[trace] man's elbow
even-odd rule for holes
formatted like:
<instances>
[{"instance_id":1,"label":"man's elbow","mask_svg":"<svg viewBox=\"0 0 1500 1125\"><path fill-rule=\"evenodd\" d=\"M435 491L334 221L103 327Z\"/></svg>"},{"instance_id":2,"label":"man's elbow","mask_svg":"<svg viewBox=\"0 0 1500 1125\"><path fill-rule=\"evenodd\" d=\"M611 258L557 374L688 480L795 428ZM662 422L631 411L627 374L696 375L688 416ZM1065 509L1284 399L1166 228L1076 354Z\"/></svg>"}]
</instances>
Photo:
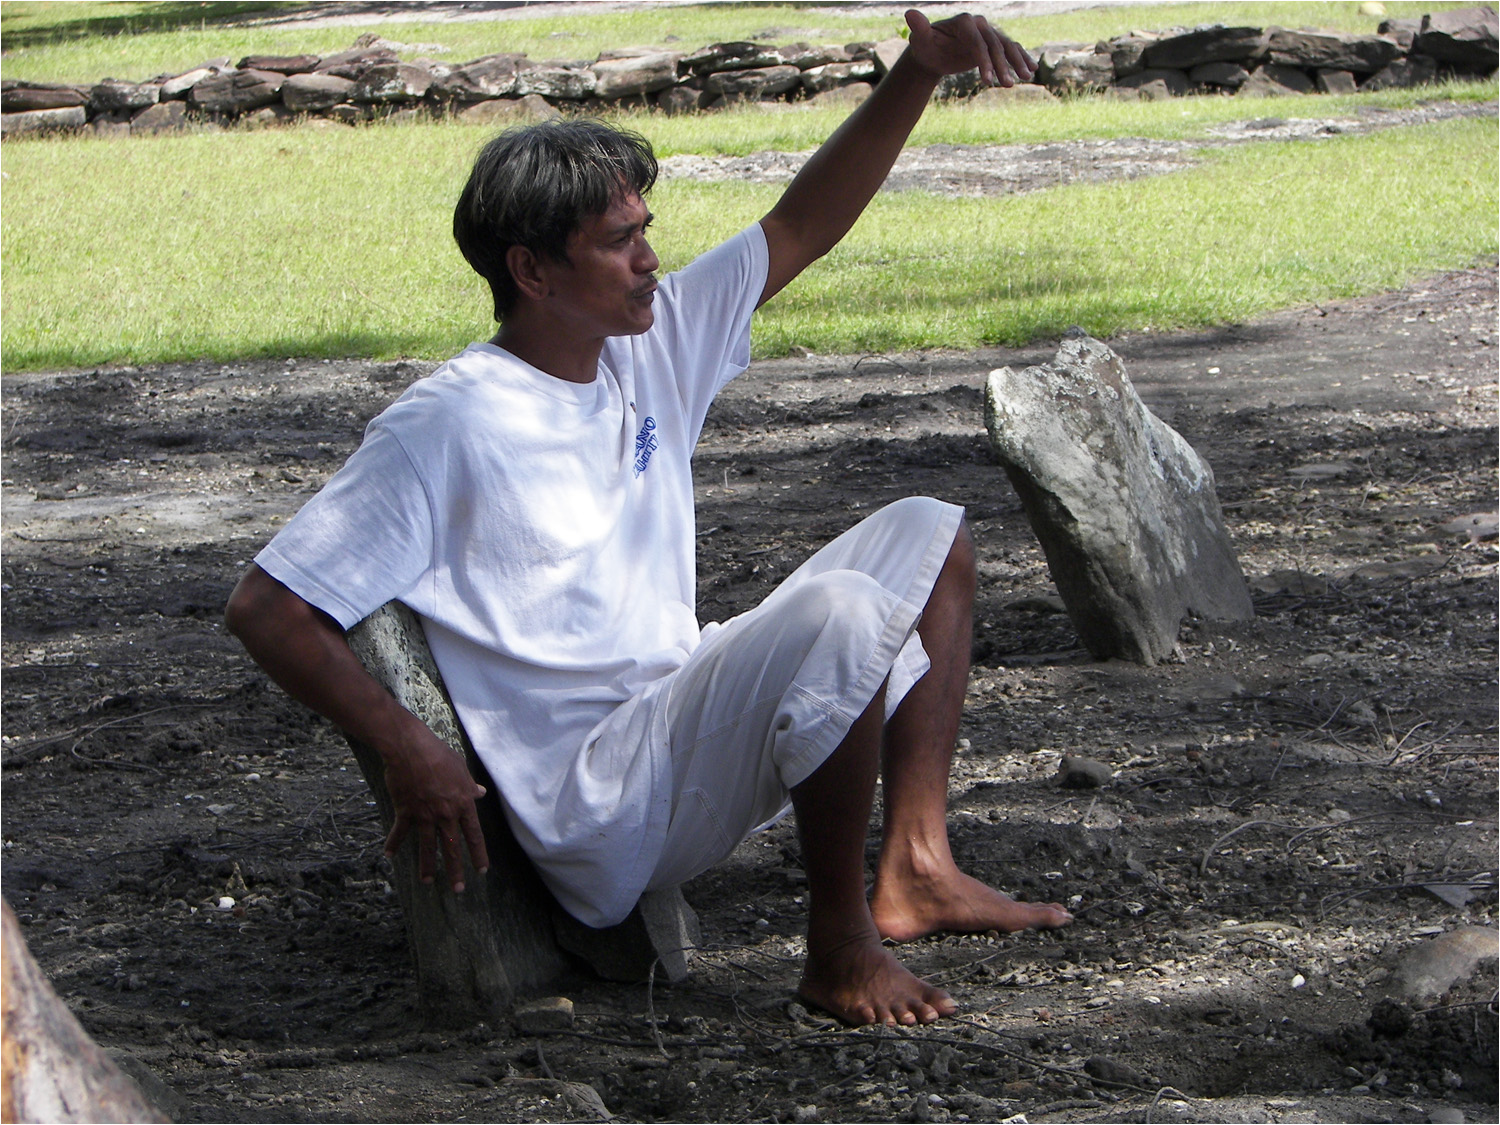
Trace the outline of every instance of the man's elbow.
<instances>
[{"instance_id":1,"label":"man's elbow","mask_svg":"<svg viewBox=\"0 0 1500 1125\"><path fill-rule=\"evenodd\" d=\"M285 588L253 562L231 593L225 609L225 623L228 631L248 646L256 633L257 625L262 625L272 616L276 590Z\"/></svg>"}]
</instances>

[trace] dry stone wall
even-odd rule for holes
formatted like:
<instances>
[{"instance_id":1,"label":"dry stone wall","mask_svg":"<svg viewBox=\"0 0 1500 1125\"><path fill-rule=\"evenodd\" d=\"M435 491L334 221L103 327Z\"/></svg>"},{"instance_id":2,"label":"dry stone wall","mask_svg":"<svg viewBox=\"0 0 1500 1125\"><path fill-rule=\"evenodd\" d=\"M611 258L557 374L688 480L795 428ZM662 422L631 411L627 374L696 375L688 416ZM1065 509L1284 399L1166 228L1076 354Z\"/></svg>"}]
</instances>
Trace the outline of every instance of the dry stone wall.
<instances>
[{"instance_id":1,"label":"dry stone wall","mask_svg":"<svg viewBox=\"0 0 1500 1125\"><path fill-rule=\"evenodd\" d=\"M402 61L403 45L363 35L350 50L333 55L256 56L211 59L183 72L136 82L106 78L93 86L4 81L0 85L0 130L5 136L61 130L122 134L274 124L305 118L346 124L447 115L497 124L613 108L653 108L668 114L708 111L741 101L858 100L888 71L905 46L902 40L823 47L733 42L712 44L690 54L645 47L606 51L593 61L533 60L523 54L496 53L457 66L427 58ZM1216 26L1131 33L1093 44L1049 43L1031 50L1039 65L1033 84L983 92L983 97L1037 100L1090 92L1131 99L1203 95L1270 96L1317 92L1342 93L1419 85L1449 76L1493 76L1497 63L1496 9L1485 6L1384 21L1374 35L1325 31ZM968 99L982 93L977 71L944 79L937 96Z\"/></svg>"}]
</instances>

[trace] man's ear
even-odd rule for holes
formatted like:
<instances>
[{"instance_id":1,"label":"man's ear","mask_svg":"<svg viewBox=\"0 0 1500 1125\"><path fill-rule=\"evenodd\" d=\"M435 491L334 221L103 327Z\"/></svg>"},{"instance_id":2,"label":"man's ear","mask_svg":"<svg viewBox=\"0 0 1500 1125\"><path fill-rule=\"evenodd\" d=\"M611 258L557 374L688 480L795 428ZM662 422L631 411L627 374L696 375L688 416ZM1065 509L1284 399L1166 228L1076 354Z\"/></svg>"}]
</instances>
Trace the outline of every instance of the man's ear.
<instances>
[{"instance_id":1,"label":"man's ear","mask_svg":"<svg viewBox=\"0 0 1500 1125\"><path fill-rule=\"evenodd\" d=\"M521 296L531 300L539 300L548 295L549 288L542 265L536 254L528 248L520 245L512 245L507 249L505 259L507 267Z\"/></svg>"}]
</instances>

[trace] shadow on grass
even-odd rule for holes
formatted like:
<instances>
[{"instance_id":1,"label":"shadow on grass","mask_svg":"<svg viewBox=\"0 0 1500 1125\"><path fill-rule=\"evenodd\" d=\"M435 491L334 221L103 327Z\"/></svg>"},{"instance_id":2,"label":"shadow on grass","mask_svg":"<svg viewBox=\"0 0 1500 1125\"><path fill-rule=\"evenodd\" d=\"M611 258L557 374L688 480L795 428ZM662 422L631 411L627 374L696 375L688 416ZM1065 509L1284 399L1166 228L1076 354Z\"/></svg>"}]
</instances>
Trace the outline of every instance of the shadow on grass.
<instances>
[{"instance_id":1,"label":"shadow on grass","mask_svg":"<svg viewBox=\"0 0 1500 1125\"><path fill-rule=\"evenodd\" d=\"M80 339L76 344L48 342L30 348L15 343L5 349L3 374L10 375L87 370L107 370L124 366L147 367L169 364L205 362L228 366L238 363L285 359L313 360L364 359L390 361L413 357L457 355L472 339L483 338L483 333L449 339L421 333L385 333L352 331L320 334L292 335L260 341L232 340L189 340L172 349L151 350L150 356L135 354L126 347L114 352Z\"/></svg>"},{"instance_id":2,"label":"shadow on grass","mask_svg":"<svg viewBox=\"0 0 1500 1125\"><path fill-rule=\"evenodd\" d=\"M304 3L277 3L266 0L183 0L179 2L164 2L121 5L124 11L117 14L99 14L114 5L94 4L54 4L41 11L26 5L9 6L0 17L0 30L7 48L27 48L95 36L166 32L195 27L216 27L240 23L245 16L289 16L327 5Z\"/></svg>"}]
</instances>

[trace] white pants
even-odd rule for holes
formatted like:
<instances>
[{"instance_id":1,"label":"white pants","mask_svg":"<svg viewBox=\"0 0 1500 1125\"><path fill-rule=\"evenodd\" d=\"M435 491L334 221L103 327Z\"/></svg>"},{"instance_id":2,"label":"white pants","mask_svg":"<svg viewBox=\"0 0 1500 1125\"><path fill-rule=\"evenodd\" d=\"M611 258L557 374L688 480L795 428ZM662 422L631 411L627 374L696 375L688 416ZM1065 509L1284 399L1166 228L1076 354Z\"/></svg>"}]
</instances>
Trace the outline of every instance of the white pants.
<instances>
[{"instance_id":1,"label":"white pants","mask_svg":"<svg viewBox=\"0 0 1500 1125\"><path fill-rule=\"evenodd\" d=\"M928 498L909 498L881 509L816 553L783 582L761 605L723 624L705 626L699 647L673 677L665 698L673 764L673 810L665 844L648 889L678 885L728 856L743 839L786 813L790 789L811 774L832 753L884 683L886 719L930 666L915 629L962 521L962 508Z\"/></svg>"}]
</instances>

